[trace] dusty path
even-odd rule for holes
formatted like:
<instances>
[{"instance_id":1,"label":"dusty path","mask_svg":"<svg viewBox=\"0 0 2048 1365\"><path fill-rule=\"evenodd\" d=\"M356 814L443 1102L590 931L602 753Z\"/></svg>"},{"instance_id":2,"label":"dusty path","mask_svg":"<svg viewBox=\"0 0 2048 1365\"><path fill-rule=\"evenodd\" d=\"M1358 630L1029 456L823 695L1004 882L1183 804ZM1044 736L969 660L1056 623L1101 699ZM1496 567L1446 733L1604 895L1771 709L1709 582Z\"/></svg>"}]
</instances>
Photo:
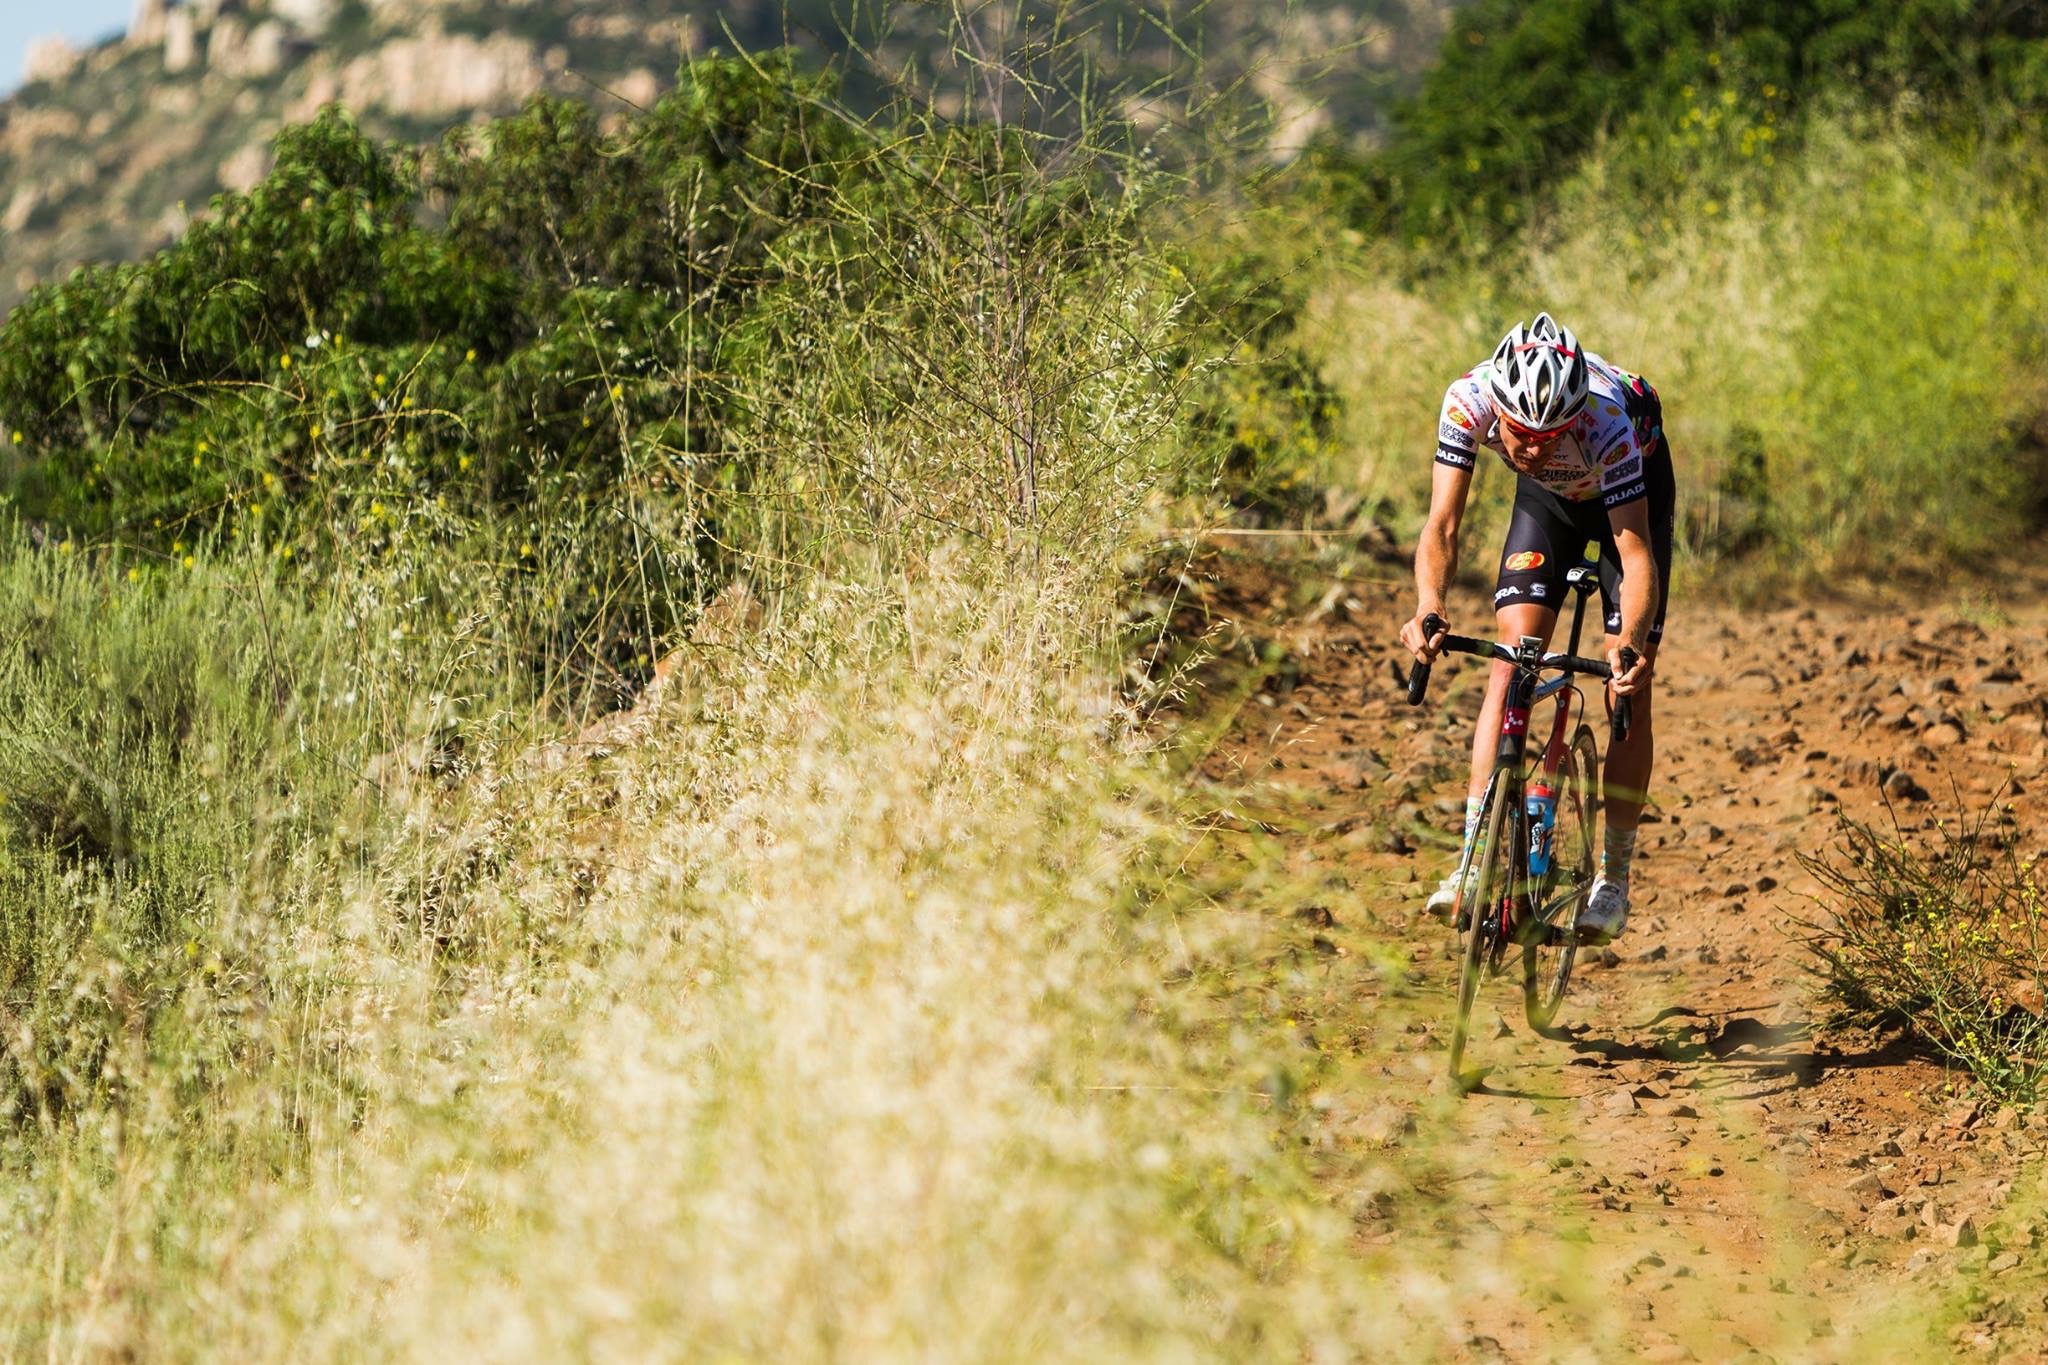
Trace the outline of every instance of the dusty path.
<instances>
[{"instance_id":1,"label":"dusty path","mask_svg":"<svg viewBox=\"0 0 2048 1365\"><path fill-rule=\"evenodd\" d=\"M2048 1360L2048 1263L2032 1170L2048 1126L1977 1105L1967 1082L1903 1040L1835 1027L1793 938L1814 886L1795 858L1829 843L1838 811L1882 815L1881 777L1897 769L1937 798L1896 803L1909 826L1985 802L2010 780L2014 821L2038 846L2048 803L2048 611L1906 613L1835 604L1754 614L1679 601L1661 668L1656 792L1641 843L1631 932L1581 969L1560 1021L1570 1041L1533 1038L1510 979L1485 986L1473 1050L1494 1068L1482 1092L1460 1101L1445 1083L1442 1033L1453 969L1449 933L1421 921L1420 899L1448 865L1482 670L1469 661L1440 664L1428 709L1411 712L1392 689L1393 636L1411 593L1398 567L1368 578L1221 556L1188 577L1186 625L1251 636L1268 657L1262 682L1201 762L1200 775L1337 890L1311 915L1333 963L1321 994L1293 1006L1327 1064L1314 1140L1328 1197L1354 1211L1362 1245L1393 1273L1421 1247L1454 1260L1474 1294L1426 1308L1442 1320L1446 1355L1469 1358L1819 1359L1938 1358L1964 1350L1991 1359ZM1464 629L1491 618L1476 593L1453 604Z\"/></svg>"}]
</instances>

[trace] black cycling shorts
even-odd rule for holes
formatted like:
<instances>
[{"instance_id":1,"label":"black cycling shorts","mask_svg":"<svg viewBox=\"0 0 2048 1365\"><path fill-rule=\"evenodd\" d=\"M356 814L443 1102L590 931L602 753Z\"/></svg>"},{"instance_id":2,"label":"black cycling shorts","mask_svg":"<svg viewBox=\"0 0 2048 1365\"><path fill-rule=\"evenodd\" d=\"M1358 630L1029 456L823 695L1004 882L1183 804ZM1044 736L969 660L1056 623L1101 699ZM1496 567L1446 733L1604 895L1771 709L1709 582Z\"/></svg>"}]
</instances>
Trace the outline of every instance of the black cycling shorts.
<instances>
[{"instance_id":1,"label":"black cycling shorts","mask_svg":"<svg viewBox=\"0 0 2048 1365\"><path fill-rule=\"evenodd\" d=\"M1529 600L1561 611L1566 597L1566 575L1583 559L1589 542L1598 541L1600 581L1605 634L1618 635L1621 630L1620 601L1621 568L1606 507L1598 497L1581 502L1566 501L1531 478L1519 476L1510 526L1502 552L1494 600L1497 608ZM1640 392L1630 385L1626 401L1644 457L1652 548L1662 587L1650 636L1652 643L1661 640L1671 582L1671 559L1675 510L1675 475L1656 391L1643 384Z\"/></svg>"}]
</instances>

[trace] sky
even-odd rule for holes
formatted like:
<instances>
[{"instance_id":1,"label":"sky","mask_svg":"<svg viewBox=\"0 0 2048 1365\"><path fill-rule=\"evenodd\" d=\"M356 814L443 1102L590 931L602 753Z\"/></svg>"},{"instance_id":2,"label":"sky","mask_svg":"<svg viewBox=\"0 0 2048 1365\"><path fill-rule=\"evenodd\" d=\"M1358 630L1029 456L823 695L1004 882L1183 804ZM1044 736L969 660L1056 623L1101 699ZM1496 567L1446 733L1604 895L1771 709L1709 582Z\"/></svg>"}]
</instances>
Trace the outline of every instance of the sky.
<instances>
[{"instance_id":1,"label":"sky","mask_svg":"<svg viewBox=\"0 0 2048 1365\"><path fill-rule=\"evenodd\" d=\"M0 94L10 91L20 84L23 62L28 44L36 38L58 32L82 45L125 28L132 13L133 0L14 0L0 0Z\"/></svg>"}]
</instances>

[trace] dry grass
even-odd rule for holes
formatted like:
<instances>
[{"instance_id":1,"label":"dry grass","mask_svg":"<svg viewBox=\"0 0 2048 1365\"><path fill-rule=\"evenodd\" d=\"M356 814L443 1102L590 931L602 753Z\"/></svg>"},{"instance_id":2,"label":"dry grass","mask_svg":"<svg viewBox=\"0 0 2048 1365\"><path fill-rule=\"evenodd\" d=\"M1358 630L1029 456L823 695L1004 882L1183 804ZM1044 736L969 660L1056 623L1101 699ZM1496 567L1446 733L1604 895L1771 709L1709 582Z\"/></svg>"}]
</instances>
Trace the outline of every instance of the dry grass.
<instances>
[{"instance_id":1,"label":"dry grass","mask_svg":"<svg viewBox=\"0 0 2048 1365\"><path fill-rule=\"evenodd\" d=\"M1958 146L1867 119L1816 124L1796 158L1731 190L1724 176L1673 185L1656 203L1636 203L1610 181L1608 161L1596 155L1573 178L1548 218L1495 258L1413 279L1413 261L1390 248L1331 246L1307 325L1308 343L1346 403L1342 439L1315 473L1396 509L1401 534L1426 503L1433 421L1446 384L1484 356L1511 322L1548 307L1607 358L1647 375L1661 392L1678 462L1681 540L1691 554L1711 560L1761 546L1779 566L1802 572L1879 571L2008 552L2026 528L2039 453L2025 433L2048 404L2038 335L2012 323L2044 307L2040 272L2028 266L2042 226L2037 161L2000 145ZM1480 478L1481 536L1503 527L1511 480ZM1870 492L1913 489L1911 498Z\"/></svg>"}]
</instances>

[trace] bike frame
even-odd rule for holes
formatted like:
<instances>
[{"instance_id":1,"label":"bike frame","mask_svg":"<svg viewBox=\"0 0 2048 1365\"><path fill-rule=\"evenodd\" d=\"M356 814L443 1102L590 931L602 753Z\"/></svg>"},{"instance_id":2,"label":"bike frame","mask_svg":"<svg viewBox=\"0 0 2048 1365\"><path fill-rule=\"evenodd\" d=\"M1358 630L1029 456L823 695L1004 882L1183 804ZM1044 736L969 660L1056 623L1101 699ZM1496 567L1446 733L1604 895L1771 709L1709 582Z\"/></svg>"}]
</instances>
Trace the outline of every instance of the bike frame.
<instances>
[{"instance_id":1,"label":"bike frame","mask_svg":"<svg viewBox=\"0 0 2048 1365\"><path fill-rule=\"evenodd\" d=\"M1570 672L1545 682L1538 682L1543 650L1539 637L1522 637L1504 705L1492 780L1501 785L1505 811L1504 837L1522 854L1511 862L1514 872L1497 908L1500 916L1494 942L1503 945L1514 937L1522 921L1540 914L1531 904L1529 859L1532 837L1526 807L1527 782L1524 775L1527 736L1533 708L1542 701L1555 699L1551 729L1541 754L1541 770L1555 791L1578 692ZM1576 595L1569 653L1576 654L1585 599L1583 590Z\"/></svg>"},{"instance_id":2,"label":"bike frame","mask_svg":"<svg viewBox=\"0 0 2048 1365\"><path fill-rule=\"evenodd\" d=\"M1499 785L1505 806L1502 836L1521 854L1509 862L1514 871L1494 910L1499 914L1492 934L1496 953L1505 947L1523 921L1547 911L1530 907L1530 875L1527 854L1530 844L1524 771L1531 712L1542 701L1556 699L1551 730L1542 752L1541 767L1553 788L1561 770L1575 701L1581 698L1574 684L1578 674L1607 678L1609 671L1604 663L1578 658L1586 602L1596 581L1597 570L1588 562L1573 569L1566 582L1574 598L1567 650L1561 654L1545 654L1540 636L1522 636L1512 651L1504 644L1446 636L1444 647L1512 664L1513 669L1504 703L1491 785ZM1410 702L1418 704L1428 676L1428 667L1419 665L1410 675ZM1625 699L1615 715L1617 737L1626 730L1628 710ZM1563 668L1557 677L1542 682L1539 671L1547 667ZM1466 868L1460 867L1461 888ZM1472 907L1482 914L1488 907Z\"/></svg>"},{"instance_id":3,"label":"bike frame","mask_svg":"<svg viewBox=\"0 0 2048 1365\"><path fill-rule=\"evenodd\" d=\"M1455 652L1509 665L1495 759L1482 808L1484 829L1468 840L1458 872L1454 920L1462 940L1458 1001L1449 1047L1451 1070L1464 1089L1460 1063L1469 1034L1470 1014L1482 974L1497 975L1508 944L1521 944L1525 997L1532 1024L1545 1029L1566 987L1575 946L1567 935L1576 931L1570 915L1563 927L1554 922L1559 908L1574 903L1584 882L1580 863L1564 896L1545 906L1534 902L1549 896L1562 875L1558 860L1532 865L1524 770L1531 710L1544 699L1556 703L1553 724L1540 759L1553 789L1576 740L1569 740L1577 674L1609 680L1618 672L1604 662L1577 656L1585 604L1595 569L1582 563L1567 574L1567 587L1576 594L1568 653L1545 653L1540 636L1522 636L1515 645L1453 635L1443 619L1432 612L1420 622L1423 638L1434 643L1432 653ZM1561 946L1541 1021L1537 1018L1538 949ZM1406 694L1411 705L1423 704L1432 665L1419 657L1409 672ZM1621 743L1628 730L1631 706L1623 696L1613 706L1613 738ZM1485 903L1465 904L1476 872L1488 895ZM1619 652L1620 672L1635 667L1636 651L1624 646ZM1598 756L1590 756L1581 782L1590 781ZM1540 674L1552 669L1560 676L1545 683ZM1587 834L1585 810L1580 807L1582 838ZM1496 889L1492 872L1505 872ZM1583 787L1569 799L1575 800L1588 794Z\"/></svg>"}]
</instances>

